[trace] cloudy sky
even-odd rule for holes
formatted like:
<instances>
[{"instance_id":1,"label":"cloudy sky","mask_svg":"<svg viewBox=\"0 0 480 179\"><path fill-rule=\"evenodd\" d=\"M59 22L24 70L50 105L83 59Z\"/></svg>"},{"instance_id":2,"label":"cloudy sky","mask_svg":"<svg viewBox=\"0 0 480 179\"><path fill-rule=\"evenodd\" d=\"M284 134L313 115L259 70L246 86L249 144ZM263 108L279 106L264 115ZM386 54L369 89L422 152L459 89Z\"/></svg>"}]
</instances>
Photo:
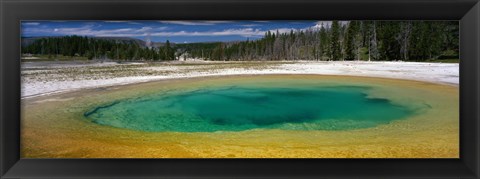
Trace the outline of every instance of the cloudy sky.
<instances>
[{"instance_id":1,"label":"cloudy sky","mask_svg":"<svg viewBox=\"0 0 480 179\"><path fill-rule=\"evenodd\" d=\"M273 32L277 30L282 33L301 29L314 28L318 28L322 26L328 27L331 23L330 21L22 21L22 37L49 36L58 36L73 35L103 37L128 37L137 38L143 40L150 40L156 42L163 42L167 40L177 43L206 42L219 41L230 41L252 39L260 38L269 30Z\"/></svg>"}]
</instances>

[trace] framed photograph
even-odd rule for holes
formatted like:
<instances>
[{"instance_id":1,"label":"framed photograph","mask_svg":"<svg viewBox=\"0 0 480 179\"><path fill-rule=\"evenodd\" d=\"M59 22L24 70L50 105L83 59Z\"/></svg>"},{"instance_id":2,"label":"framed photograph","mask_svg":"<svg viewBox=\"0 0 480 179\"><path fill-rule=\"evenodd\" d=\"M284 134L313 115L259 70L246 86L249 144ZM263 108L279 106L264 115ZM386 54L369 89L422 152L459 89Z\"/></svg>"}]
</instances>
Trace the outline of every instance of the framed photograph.
<instances>
[{"instance_id":1,"label":"framed photograph","mask_svg":"<svg viewBox=\"0 0 480 179\"><path fill-rule=\"evenodd\" d=\"M120 177L133 178L283 178L416 178L420 177L443 178L476 178L480 177L479 152L479 86L480 4L477 0L401 1L271 1L111 1L107 0L83 1L7 1L1 1L1 147L0 178L116 178Z\"/></svg>"}]
</instances>

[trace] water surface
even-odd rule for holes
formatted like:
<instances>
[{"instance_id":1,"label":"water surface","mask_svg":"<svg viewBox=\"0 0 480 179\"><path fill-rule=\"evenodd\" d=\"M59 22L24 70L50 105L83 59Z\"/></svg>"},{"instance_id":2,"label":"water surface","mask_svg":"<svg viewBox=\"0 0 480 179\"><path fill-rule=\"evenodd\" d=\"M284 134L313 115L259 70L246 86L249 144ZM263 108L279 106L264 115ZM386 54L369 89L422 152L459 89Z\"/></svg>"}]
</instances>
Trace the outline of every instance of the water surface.
<instances>
[{"instance_id":1,"label":"water surface","mask_svg":"<svg viewBox=\"0 0 480 179\"><path fill-rule=\"evenodd\" d=\"M333 86L259 87L237 85L239 86L210 87L192 91L169 94L161 93L134 99L117 101L94 108L86 112L85 116L93 122L98 124L122 128L144 131L210 132L215 131L237 131L261 128L273 129L310 130L342 130L372 127L381 124L386 124L393 120L399 120L415 114L415 110L408 107L394 104L388 99L368 97L371 87L365 86Z\"/></svg>"}]
</instances>

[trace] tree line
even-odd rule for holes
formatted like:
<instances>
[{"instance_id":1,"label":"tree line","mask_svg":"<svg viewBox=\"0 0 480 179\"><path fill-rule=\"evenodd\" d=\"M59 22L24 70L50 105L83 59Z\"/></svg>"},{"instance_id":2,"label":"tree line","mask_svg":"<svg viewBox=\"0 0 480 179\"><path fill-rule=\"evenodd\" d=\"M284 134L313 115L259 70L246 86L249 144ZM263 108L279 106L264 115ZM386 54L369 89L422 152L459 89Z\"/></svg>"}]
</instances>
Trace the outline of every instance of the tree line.
<instances>
[{"instance_id":1,"label":"tree line","mask_svg":"<svg viewBox=\"0 0 480 179\"><path fill-rule=\"evenodd\" d=\"M84 36L73 36L53 37L48 37L37 39L32 43L23 47L22 48L22 53L41 55L46 55L52 58L58 55L75 57L74 56L86 57L89 59L104 59L127 60L175 60L175 50L167 39L166 43L160 47L147 47L132 41L125 40L105 39L92 38Z\"/></svg>"},{"instance_id":2,"label":"tree line","mask_svg":"<svg viewBox=\"0 0 480 179\"><path fill-rule=\"evenodd\" d=\"M423 61L441 59L458 59L459 49L459 25L457 21L338 21L332 21L331 24L320 24L320 27L287 32L267 31L263 37L259 39L236 42L224 42L177 44L173 44L168 41L157 47L151 47L125 40L121 41L113 39L102 39L78 36L51 37L41 38L28 45L22 47L22 53L45 55L53 57L57 55L70 56L81 56L90 59L139 60L175 60L182 56L190 58L197 58L207 60L339 60L386 60Z\"/></svg>"},{"instance_id":3,"label":"tree line","mask_svg":"<svg viewBox=\"0 0 480 179\"><path fill-rule=\"evenodd\" d=\"M263 38L251 41L249 40L237 43L219 43L211 52L210 60L383 60L390 61L394 60L413 61L421 61L441 59L458 59L459 45L459 24L455 21L351 21L342 23L338 21L332 21L331 25L322 24L320 28L312 28L303 30L291 31L287 33L273 32L268 31ZM194 53L191 57L199 57L198 53Z\"/></svg>"}]
</instances>

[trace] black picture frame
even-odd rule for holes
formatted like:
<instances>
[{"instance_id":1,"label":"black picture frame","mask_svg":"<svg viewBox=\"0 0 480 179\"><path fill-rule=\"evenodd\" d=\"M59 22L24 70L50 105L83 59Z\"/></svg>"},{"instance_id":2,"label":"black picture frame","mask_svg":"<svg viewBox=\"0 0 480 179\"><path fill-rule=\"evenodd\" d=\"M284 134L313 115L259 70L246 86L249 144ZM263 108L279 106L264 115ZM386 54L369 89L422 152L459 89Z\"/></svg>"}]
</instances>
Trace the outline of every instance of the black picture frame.
<instances>
[{"instance_id":1,"label":"black picture frame","mask_svg":"<svg viewBox=\"0 0 480 179\"><path fill-rule=\"evenodd\" d=\"M0 80L0 178L168 178L336 178L480 178L480 124L479 120L480 84L480 1L474 0L298 0L131 0L0 0L0 37L1 41ZM20 159L20 20L158 20L160 19L177 20L270 20L274 19L293 20L460 20L460 27L460 159Z\"/></svg>"}]
</instances>

